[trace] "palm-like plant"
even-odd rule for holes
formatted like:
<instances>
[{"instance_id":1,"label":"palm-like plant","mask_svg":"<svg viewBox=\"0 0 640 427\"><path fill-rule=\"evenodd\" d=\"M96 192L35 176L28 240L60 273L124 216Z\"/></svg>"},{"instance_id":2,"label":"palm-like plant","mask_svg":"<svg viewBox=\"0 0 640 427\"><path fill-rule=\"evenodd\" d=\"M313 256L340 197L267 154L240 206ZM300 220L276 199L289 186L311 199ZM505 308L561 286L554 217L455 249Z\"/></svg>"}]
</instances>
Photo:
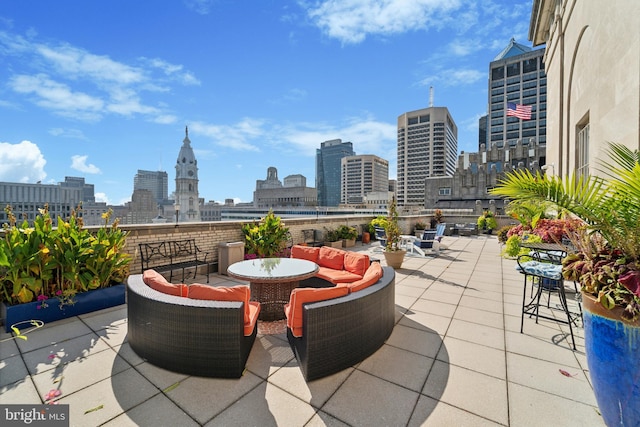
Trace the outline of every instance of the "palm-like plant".
<instances>
[{"instance_id":1,"label":"palm-like plant","mask_svg":"<svg viewBox=\"0 0 640 427\"><path fill-rule=\"evenodd\" d=\"M564 278L581 281L583 291L593 294L605 308L625 307L624 317L635 320L640 314L640 153L619 144L609 143L608 152L611 162L603 162L603 177L591 175L585 176L548 177L539 173L534 174L527 170L517 170L507 175L498 187L492 190L492 194L504 196L514 200L549 201L584 221L587 234L575 241L577 252L564 259Z\"/></svg>"}]
</instances>

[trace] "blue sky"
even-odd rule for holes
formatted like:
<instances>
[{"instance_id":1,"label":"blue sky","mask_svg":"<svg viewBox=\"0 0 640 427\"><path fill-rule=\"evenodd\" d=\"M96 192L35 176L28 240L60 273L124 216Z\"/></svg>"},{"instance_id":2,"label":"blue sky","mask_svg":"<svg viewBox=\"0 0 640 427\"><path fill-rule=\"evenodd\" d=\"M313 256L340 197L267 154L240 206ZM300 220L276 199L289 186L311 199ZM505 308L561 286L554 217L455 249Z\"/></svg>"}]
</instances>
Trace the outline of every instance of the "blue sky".
<instances>
[{"instance_id":1,"label":"blue sky","mask_svg":"<svg viewBox=\"0 0 640 427\"><path fill-rule=\"evenodd\" d=\"M477 151L477 119L486 112L488 64L513 38L526 46L532 0L322 0L167 0L160 2L137 1L36 0L0 1L0 181L57 183L67 176L81 176L95 185L96 199L118 205L130 200L137 169L168 171L170 193L175 189L175 164L187 126L198 162L200 197L211 200L251 201L256 180L266 179L267 167L276 166L280 180L291 174L305 174L308 186L315 186L315 151L323 141L337 138L352 142L356 154L375 154L390 161L390 178L395 178L397 116L429 105L429 86L434 86L434 106L447 106L458 126L458 151Z\"/></svg>"}]
</instances>

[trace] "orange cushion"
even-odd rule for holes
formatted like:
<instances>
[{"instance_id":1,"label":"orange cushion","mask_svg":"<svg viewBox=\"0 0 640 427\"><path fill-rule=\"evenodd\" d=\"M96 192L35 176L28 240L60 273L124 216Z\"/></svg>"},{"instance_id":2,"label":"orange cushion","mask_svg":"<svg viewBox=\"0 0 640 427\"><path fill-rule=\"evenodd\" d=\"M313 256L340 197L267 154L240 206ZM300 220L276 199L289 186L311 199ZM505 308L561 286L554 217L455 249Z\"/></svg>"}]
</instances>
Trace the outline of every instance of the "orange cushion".
<instances>
[{"instance_id":1,"label":"orange cushion","mask_svg":"<svg viewBox=\"0 0 640 427\"><path fill-rule=\"evenodd\" d=\"M261 307L259 302L251 301L248 303L250 314L250 319L249 324L245 322L244 327L244 335L249 336L253 333L260 311Z\"/></svg>"},{"instance_id":2,"label":"orange cushion","mask_svg":"<svg viewBox=\"0 0 640 427\"><path fill-rule=\"evenodd\" d=\"M250 287L241 285L230 287L217 287L200 284L193 284L188 287L188 297L193 299L223 301L238 301L244 303L244 324L246 325L251 322L250 315L249 299L250 295Z\"/></svg>"},{"instance_id":3,"label":"orange cushion","mask_svg":"<svg viewBox=\"0 0 640 427\"><path fill-rule=\"evenodd\" d=\"M324 267L331 268L337 270L342 270L344 263L344 257L345 251L339 249L326 246L322 246L319 251L319 255L317 263L319 266Z\"/></svg>"},{"instance_id":4,"label":"orange cushion","mask_svg":"<svg viewBox=\"0 0 640 427\"><path fill-rule=\"evenodd\" d=\"M311 247L298 245L294 245L291 249L291 257L293 258L302 259L314 262L317 262L320 248L316 247Z\"/></svg>"},{"instance_id":5,"label":"orange cushion","mask_svg":"<svg viewBox=\"0 0 640 427\"><path fill-rule=\"evenodd\" d=\"M344 270L337 270L329 268L324 267L320 267L315 277L321 278L334 284L343 283L350 283L362 279L363 275L358 275L348 271Z\"/></svg>"},{"instance_id":6,"label":"orange cushion","mask_svg":"<svg viewBox=\"0 0 640 427\"><path fill-rule=\"evenodd\" d=\"M359 280L347 285L349 288L350 292L356 292L369 286L375 283L382 277L383 273L382 266L378 262L372 263L361 280Z\"/></svg>"},{"instance_id":7,"label":"orange cushion","mask_svg":"<svg viewBox=\"0 0 640 427\"><path fill-rule=\"evenodd\" d=\"M321 301L340 297L348 294L348 289L345 287L337 287L333 288L297 288L292 291L289 302L285 307L285 314L287 318L287 325L294 336L301 337L303 333L303 304L313 302Z\"/></svg>"},{"instance_id":8,"label":"orange cushion","mask_svg":"<svg viewBox=\"0 0 640 427\"><path fill-rule=\"evenodd\" d=\"M186 284L173 284L167 281L166 278L159 273L152 269L143 271L143 282L156 291L175 296L185 297L187 296L188 288Z\"/></svg>"},{"instance_id":9,"label":"orange cushion","mask_svg":"<svg viewBox=\"0 0 640 427\"><path fill-rule=\"evenodd\" d=\"M344 269L349 272L359 275L361 278L365 273L370 263L368 255L351 252L346 252L344 256Z\"/></svg>"}]
</instances>

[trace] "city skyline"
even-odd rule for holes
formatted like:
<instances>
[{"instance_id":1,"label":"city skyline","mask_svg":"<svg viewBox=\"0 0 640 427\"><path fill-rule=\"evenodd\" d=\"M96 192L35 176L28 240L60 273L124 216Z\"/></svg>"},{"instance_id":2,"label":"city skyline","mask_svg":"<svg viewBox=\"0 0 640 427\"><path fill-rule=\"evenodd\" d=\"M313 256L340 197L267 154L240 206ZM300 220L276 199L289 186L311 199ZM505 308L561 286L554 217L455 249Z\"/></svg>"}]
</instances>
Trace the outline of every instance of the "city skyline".
<instances>
[{"instance_id":1,"label":"city skyline","mask_svg":"<svg viewBox=\"0 0 640 427\"><path fill-rule=\"evenodd\" d=\"M251 3L195 1L171 2L158 8L121 1L99 4L71 1L53 4L42 0L24 4L17 2L0 4L0 56L4 65L0 77L0 181L58 183L66 176L80 176L95 185L96 200L118 205L130 200L137 170L166 171L169 175L169 194L175 189L174 168L187 125L198 163L200 197L207 200L251 202L256 182L271 165L284 175L301 174L315 187L315 153L322 142L338 138L352 142L356 154L374 154L389 161L389 178L396 179L396 119L402 112L429 107L429 86L435 87L434 106L447 107L459 127L458 151L477 151L478 118L486 113L488 65L512 37L526 46L531 1L438 1L404 4L398 1L371 2L363 1L269 2Z\"/></svg>"}]
</instances>

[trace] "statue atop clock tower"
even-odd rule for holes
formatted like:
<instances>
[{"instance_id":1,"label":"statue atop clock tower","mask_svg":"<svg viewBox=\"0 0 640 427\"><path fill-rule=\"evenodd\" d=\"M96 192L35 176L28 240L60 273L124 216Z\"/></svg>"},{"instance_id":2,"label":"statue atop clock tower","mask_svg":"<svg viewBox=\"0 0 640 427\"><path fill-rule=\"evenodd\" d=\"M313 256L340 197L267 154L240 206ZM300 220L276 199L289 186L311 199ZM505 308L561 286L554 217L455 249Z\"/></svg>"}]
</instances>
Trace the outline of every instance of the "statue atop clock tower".
<instances>
[{"instance_id":1,"label":"statue atop clock tower","mask_svg":"<svg viewBox=\"0 0 640 427\"><path fill-rule=\"evenodd\" d=\"M185 127L185 137L177 159L176 168L176 178L175 201L179 208L179 222L192 222L201 221L199 206L198 179L198 167L188 134L188 127Z\"/></svg>"}]
</instances>

